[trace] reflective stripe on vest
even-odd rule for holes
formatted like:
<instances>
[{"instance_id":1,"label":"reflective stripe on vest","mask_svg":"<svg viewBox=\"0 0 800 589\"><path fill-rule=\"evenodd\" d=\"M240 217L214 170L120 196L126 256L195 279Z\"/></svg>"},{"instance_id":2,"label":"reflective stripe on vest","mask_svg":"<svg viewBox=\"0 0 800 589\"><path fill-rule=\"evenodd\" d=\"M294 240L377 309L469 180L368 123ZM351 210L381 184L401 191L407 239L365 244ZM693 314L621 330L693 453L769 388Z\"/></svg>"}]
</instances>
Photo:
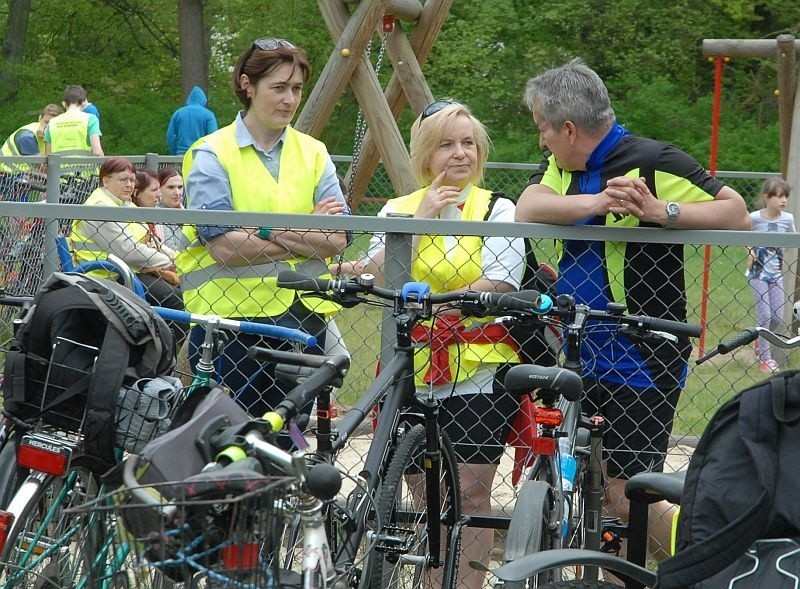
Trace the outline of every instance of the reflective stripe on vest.
<instances>
[{"instance_id":1,"label":"reflective stripe on vest","mask_svg":"<svg viewBox=\"0 0 800 589\"><path fill-rule=\"evenodd\" d=\"M309 136L288 128L281 154L280 177L277 182L263 164L252 145L241 148L237 144L234 123L201 139L191 147L184 158L184 178L190 176L195 149L211 149L228 175L231 185L233 210L241 211L310 214L314 208L314 190L323 174L328 157L324 144ZM183 233L187 246L177 255L176 264L181 274L186 311L203 314L213 313L225 317L268 317L283 314L295 300L295 291L277 288L275 276L280 269L312 270L310 276L318 276L327 270L327 261L298 257L286 258L274 263L232 267L218 264L198 238L194 227L185 227ZM316 313L329 314L340 309L333 302L304 297L300 301ZM187 192L187 201L191 207L191 194Z\"/></svg>"}]
</instances>

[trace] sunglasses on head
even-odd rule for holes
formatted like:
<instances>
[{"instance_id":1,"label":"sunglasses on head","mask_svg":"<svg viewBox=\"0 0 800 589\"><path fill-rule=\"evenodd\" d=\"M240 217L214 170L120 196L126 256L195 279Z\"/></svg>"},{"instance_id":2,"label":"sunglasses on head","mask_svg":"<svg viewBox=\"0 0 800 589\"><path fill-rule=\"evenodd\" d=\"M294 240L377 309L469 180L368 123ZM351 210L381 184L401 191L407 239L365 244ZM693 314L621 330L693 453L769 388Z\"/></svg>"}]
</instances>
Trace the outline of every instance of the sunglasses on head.
<instances>
[{"instance_id":1,"label":"sunglasses on head","mask_svg":"<svg viewBox=\"0 0 800 589\"><path fill-rule=\"evenodd\" d=\"M255 48L266 51L273 51L282 47L285 48L295 48L295 45L285 39L267 38L261 38L253 42L253 48Z\"/></svg>"},{"instance_id":2,"label":"sunglasses on head","mask_svg":"<svg viewBox=\"0 0 800 589\"><path fill-rule=\"evenodd\" d=\"M455 104L459 104L455 100L449 99L444 99L437 101L430 104L421 112L420 122L424 121L427 118L439 112L447 106Z\"/></svg>"}]
</instances>

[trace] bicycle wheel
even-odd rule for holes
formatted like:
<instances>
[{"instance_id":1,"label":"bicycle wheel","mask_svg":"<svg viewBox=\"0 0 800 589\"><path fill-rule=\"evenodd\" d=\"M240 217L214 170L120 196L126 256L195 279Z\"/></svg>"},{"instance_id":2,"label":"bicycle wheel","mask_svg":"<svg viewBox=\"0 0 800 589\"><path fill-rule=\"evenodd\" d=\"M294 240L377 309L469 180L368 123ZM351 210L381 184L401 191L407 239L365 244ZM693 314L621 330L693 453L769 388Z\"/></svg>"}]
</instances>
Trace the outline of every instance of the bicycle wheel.
<instances>
[{"instance_id":1,"label":"bicycle wheel","mask_svg":"<svg viewBox=\"0 0 800 589\"><path fill-rule=\"evenodd\" d=\"M31 494L19 516L22 522L15 537L8 538L5 550L5 558L0 571L0 588L74 587L89 577L89 564L98 551L102 536L103 513L81 514L65 513L66 509L79 505L96 496L99 489L98 481L90 471L82 468L73 468L65 478L54 478L47 484L38 486Z\"/></svg>"},{"instance_id":2,"label":"bicycle wheel","mask_svg":"<svg viewBox=\"0 0 800 589\"><path fill-rule=\"evenodd\" d=\"M551 521L554 507L550 484L543 480L527 480L520 490L510 522L505 542L504 555L504 562L508 562L522 556L554 548L554 534L551 528ZM505 581L502 585L507 589L517 589L540 586L555 579L553 571L544 571L535 577L519 582Z\"/></svg>"},{"instance_id":3,"label":"bicycle wheel","mask_svg":"<svg viewBox=\"0 0 800 589\"><path fill-rule=\"evenodd\" d=\"M0 508L6 508L25 476L21 476L17 467L16 454L16 438L12 432L0 451Z\"/></svg>"},{"instance_id":4,"label":"bicycle wheel","mask_svg":"<svg viewBox=\"0 0 800 589\"><path fill-rule=\"evenodd\" d=\"M455 585L461 541L452 537L453 530L460 517L460 486L455 456L451 443L444 432L440 432L441 469L440 474L441 510L439 520L441 527L441 567L432 568L425 517L425 480L421 467L426 445L425 425L416 425L402 437L388 468L380 492L377 504L378 521L381 530L372 565L372 588L376 589L426 586L452 589Z\"/></svg>"}]
</instances>

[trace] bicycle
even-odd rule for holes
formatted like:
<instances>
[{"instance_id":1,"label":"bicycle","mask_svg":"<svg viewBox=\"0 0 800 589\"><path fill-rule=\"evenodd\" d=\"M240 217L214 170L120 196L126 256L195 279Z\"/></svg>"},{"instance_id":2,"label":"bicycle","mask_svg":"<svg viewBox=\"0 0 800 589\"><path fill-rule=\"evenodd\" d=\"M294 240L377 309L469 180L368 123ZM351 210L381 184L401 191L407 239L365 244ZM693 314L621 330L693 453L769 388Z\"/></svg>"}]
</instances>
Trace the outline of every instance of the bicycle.
<instances>
[{"instance_id":1,"label":"bicycle","mask_svg":"<svg viewBox=\"0 0 800 589\"><path fill-rule=\"evenodd\" d=\"M375 381L333 429L324 408L327 403L324 392L318 403L324 410L318 417L316 460L332 462L356 429L376 407L380 408L374 428L373 440L358 475L360 483L344 504L331 506L333 563L338 572L351 570L366 542L374 543L373 554L366 560L364 570L353 570L352 586L381 587L433 583L446 589L454 587L458 565L461 515L460 506L460 487L455 456L449 440L436 423L440 401L430 392L417 393L414 382L414 344L410 335L415 325L447 309L458 309L465 315L502 315L508 312L528 312L541 302L537 293L508 293L454 292L431 295L428 284L407 282L400 291L375 287L373 276L368 274L352 279L311 279L293 272L280 272L278 286L329 298L345 307L368 304L390 308L396 327L395 355L381 369ZM414 421L421 424L411 426L407 420L412 413Z\"/></svg>"},{"instance_id":2,"label":"bicycle","mask_svg":"<svg viewBox=\"0 0 800 589\"><path fill-rule=\"evenodd\" d=\"M601 322L598 328L623 332L628 338L694 336L701 334L699 326L644 316L624 314L625 306L615 303L609 304L606 310L596 310L582 304L576 304L572 295L559 295L554 306L545 314L532 319L516 318L511 321L542 321L564 330L565 341L562 368L547 369L533 365L521 365L510 368L505 380L507 391L522 393L535 392L535 400L541 404L536 410L536 420L541 430L534 446L535 457L519 493L516 505L509 522L503 562L510 562L527 554L566 547L611 550L613 535L608 533L608 528L616 528L620 522L602 517L603 484L602 479L602 418L585 416L581 410L580 398L583 391L580 375L583 367L581 356L585 331L592 328L589 321ZM540 586L548 582L561 580L562 571L559 567L539 571L531 579L499 582L499 586ZM589 567L585 571L575 570L576 575L595 581L598 574L596 567ZM564 466L574 459L574 470Z\"/></svg>"},{"instance_id":3,"label":"bicycle","mask_svg":"<svg viewBox=\"0 0 800 589\"><path fill-rule=\"evenodd\" d=\"M0 470L12 468L24 478L0 514L0 573L0 587L32 586L81 586L96 577L105 580L112 579L125 560L114 559L107 561L101 554L113 535L108 533L108 523L95 514L66 510L86 503L100 494L103 488L96 474L78 463L81 452L81 420L68 428L55 428L40 420L30 423L5 415L11 431L4 447L5 462L0 463ZM195 315L179 311L154 307L155 311L172 319L208 324L207 346L203 351L204 362L187 394L210 382L213 366L210 360L217 351L216 341L219 327L272 337L282 337L312 345L315 338L301 331L260 324ZM124 440L126 444L147 441L139 438L141 432L131 429L142 421L131 418L125 422L129 429L117 432L117 441ZM78 547L98 556L88 563ZM167 413L159 406L159 417L166 417ZM146 415L151 413L149 405L141 408ZM149 435L158 434L157 428L150 428Z\"/></svg>"},{"instance_id":4,"label":"bicycle","mask_svg":"<svg viewBox=\"0 0 800 589\"><path fill-rule=\"evenodd\" d=\"M350 365L348 356L306 356L305 363L315 368L277 407L260 418L229 425L216 420L209 421L192 440L203 455L213 457L199 473L182 481L144 485L135 476L142 463L140 456L132 455L125 462L122 488L105 499L75 510L84 513L99 510L114 514L125 530L114 538L112 552L126 554L133 550L125 576L129 587L152 587L164 576L192 587L201 586L272 587L280 583L307 587L346 586L337 584L322 515L324 502L330 501L341 487L341 474L327 463L306 463L306 449L289 452L275 445L276 438L314 397L317 391L341 380ZM302 561L298 564L282 542L285 537L280 520L297 526L302 540Z\"/></svg>"},{"instance_id":5,"label":"bicycle","mask_svg":"<svg viewBox=\"0 0 800 589\"><path fill-rule=\"evenodd\" d=\"M630 516L628 526L620 526L620 533L628 539L627 559L623 559L616 555L589 550L569 549L554 550L523 556L492 571L499 579L514 583L554 567L571 566L598 566L613 572L630 589L641 589L655 586L656 574L646 568L649 509L649 505L664 500L680 505L686 470L673 473L640 473L631 478L625 486L625 493L630 502ZM751 327L720 343L715 348L696 360L696 364L702 364L718 354L727 354L740 347L748 345L762 336L772 344L785 349L800 347L800 336L788 337L760 327ZM542 589L619 589L620 585L612 582L569 580L545 585Z\"/></svg>"}]
</instances>

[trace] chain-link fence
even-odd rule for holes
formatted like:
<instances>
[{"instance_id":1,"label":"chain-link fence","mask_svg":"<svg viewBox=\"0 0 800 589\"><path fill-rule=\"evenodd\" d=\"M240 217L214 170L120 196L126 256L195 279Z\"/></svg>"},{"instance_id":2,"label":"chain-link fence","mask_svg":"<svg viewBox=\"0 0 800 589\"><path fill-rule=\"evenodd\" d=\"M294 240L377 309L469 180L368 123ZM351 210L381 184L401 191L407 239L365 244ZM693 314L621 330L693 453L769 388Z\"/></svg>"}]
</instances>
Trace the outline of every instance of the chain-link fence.
<instances>
[{"instance_id":1,"label":"chain-link fence","mask_svg":"<svg viewBox=\"0 0 800 589\"><path fill-rule=\"evenodd\" d=\"M228 213L200 211L111 207L68 207L57 204L70 185L61 181L58 161L51 159L45 177L26 170L0 174L0 224L2 251L0 283L9 293L32 294L42 279L61 264L55 247L56 237L69 231L75 218L83 219L78 245L73 240L73 250L95 251L99 243L113 248L112 234L163 252L147 227L148 222L162 231L179 229L180 225L224 225L273 228L273 238L284 227L296 228L308 246L325 258L333 258L342 246L341 233L347 229L354 239L343 251L344 260L363 260L374 234L391 232L411 240L411 232L426 235L426 246L454 264L445 276L420 276L417 268L413 277L447 284L446 278L474 272L475 259L451 253L476 247L473 240L504 239L508 247L495 247L496 263L523 238L531 238L538 260L557 267L557 239L592 240L605 243L637 240L655 243L675 241L684 244L682 257L674 248L662 247L663 256L639 258L635 265L616 269L620 272L648 273L652 282L678 285L680 273L685 275L687 321L705 324L703 345L707 351L725 338L757 323L753 292L745 275L747 245L793 248L800 246L797 236L767 233L631 230L596 227L562 227L508 223L467 224L450 221ZM232 267L219 262L223 255L212 256L189 234L184 255L181 289L190 310L242 317L303 314L303 326L346 348L352 359L351 371L336 397L341 413L373 382L379 359L391 353L392 341L379 310L364 306L338 310L326 309L324 317L311 314L308 307L283 298L269 278L278 269L294 265L294 260L248 266L235 259L237 245L231 241L227 251ZM695 367L699 343L695 341L683 383L681 344L664 340L644 344L605 333L604 337L624 341L609 357L600 353L606 341L590 339L586 362L608 362L610 373L623 366L616 381L627 384L631 371L643 374L649 357L658 365L666 365L681 392L664 401L666 410L640 419L654 423L671 418L670 402L676 404L675 418L670 434L667 468L685 466L692 444L718 406L731 395L768 375L761 370L766 348L747 347ZM453 344L445 339L435 356L447 366L458 356L456 381L474 379L476 390L492 386L480 369L482 354L492 353L497 363L497 347L480 342ZM502 442L516 411L517 401L492 416L486 406L468 401L458 402L458 424L479 424L493 433ZM514 450L506 447L487 493L494 514L509 514L514 505L514 489L510 481ZM241 347L226 347L229 362L226 377L232 387L247 386L252 390L244 396L254 413L261 411L260 393L267 385L251 381L254 366L246 366ZM532 166L491 164L486 184L511 195L519 195L532 171ZM376 211L393 192L385 174L376 173L359 214ZM736 174L724 179L752 202L756 198L766 174ZM353 439L345 461L358 473L359 459L369 444L369 427ZM181 167L178 159L151 156L130 158L138 167ZM411 273L410 262L389 251L387 255L400 273L385 278L395 284ZM793 267L776 299L790 304L794 301L795 276ZM772 356L781 368L796 367L798 358L773 349ZM620 436L653 437L636 418ZM90 176L69 173L83 182L77 201L81 203L92 186ZM11 314L4 313L3 342L9 337ZM486 441L476 438L464 443L485 451ZM336 158L341 173L347 172L347 158ZM419 368L421 384L431 365ZM657 453L644 456L646 464L656 462ZM41 165L44 158L26 160L29 165ZM42 208L43 194L53 206ZM463 240L451 237L464 234L476 236ZM132 225L146 227L141 235ZM441 398L451 398L444 386ZM627 402L618 412L626 414ZM138 263L136 271L149 264Z\"/></svg>"}]
</instances>

